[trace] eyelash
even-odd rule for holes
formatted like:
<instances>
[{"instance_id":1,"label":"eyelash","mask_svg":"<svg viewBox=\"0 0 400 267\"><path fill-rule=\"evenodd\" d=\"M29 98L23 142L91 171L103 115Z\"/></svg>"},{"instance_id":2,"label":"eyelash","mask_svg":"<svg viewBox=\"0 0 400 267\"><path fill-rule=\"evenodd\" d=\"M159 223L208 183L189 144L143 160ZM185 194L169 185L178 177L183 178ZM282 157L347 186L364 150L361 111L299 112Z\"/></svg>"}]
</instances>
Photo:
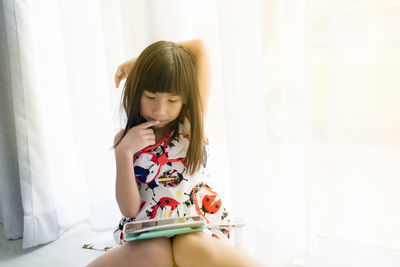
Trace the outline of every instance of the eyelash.
<instances>
[{"instance_id":1,"label":"eyelash","mask_svg":"<svg viewBox=\"0 0 400 267\"><path fill-rule=\"evenodd\" d=\"M156 97L146 95L147 98L151 100L154 100L155 98ZM175 103L179 101L180 100L168 100L168 102L173 103Z\"/></svg>"}]
</instances>

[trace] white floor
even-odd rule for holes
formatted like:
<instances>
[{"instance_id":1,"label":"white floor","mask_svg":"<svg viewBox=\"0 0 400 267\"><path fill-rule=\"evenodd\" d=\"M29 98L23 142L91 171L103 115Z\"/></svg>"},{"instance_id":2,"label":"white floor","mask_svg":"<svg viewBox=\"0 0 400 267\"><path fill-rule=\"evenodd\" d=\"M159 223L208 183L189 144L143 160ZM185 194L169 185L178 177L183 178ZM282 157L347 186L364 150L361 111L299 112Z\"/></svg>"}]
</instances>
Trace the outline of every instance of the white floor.
<instances>
[{"instance_id":1,"label":"white floor","mask_svg":"<svg viewBox=\"0 0 400 267\"><path fill-rule=\"evenodd\" d=\"M103 251L90 250L82 248L84 243L90 243L98 245L102 247L109 246L117 247L112 237L112 230L101 232L92 231L88 224L81 224L67 231L58 239L50 243L33 248L24 250L22 248L22 239L10 241L5 238L3 229L0 223L0 267L33 267L31 266L50 267L85 266L97 257L103 254Z\"/></svg>"}]
</instances>

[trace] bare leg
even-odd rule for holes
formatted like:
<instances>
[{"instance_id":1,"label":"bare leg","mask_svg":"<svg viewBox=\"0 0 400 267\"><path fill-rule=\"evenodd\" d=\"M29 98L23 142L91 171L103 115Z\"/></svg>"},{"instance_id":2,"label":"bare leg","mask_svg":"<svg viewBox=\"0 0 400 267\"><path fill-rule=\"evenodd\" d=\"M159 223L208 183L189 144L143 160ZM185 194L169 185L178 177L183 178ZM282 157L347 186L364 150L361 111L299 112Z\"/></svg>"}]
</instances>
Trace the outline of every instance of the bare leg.
<instances>
[{"instance_id":1,"label":"bare leg","mask_svg":"<svg viewBox=\"0 0 400 267\"><path fill-rule=\"evenodd\" d=\"M157 238L155 239L149 239L133 241L127 243L117 248L111 250L90 263L87 267L143 267L141 266L150 267L170 267L174 265L171 241L169 238Z\"/></svg>"},{"instance_id":2,"label":"bare leg","mask_svg":"<svg viewBox=\"0 0 400 267\"><path fill-rule=\"evenodd\" d=\"M202 266L217 267L221 266L238 267L250 267L265 266L250 256L222 241L215 238L212 238L201 232L196 232L177 236L173 239L172 244L173 256L176 263L179 267L186 267L188 266L193 267Z\"/></svg>"}]
</instances>

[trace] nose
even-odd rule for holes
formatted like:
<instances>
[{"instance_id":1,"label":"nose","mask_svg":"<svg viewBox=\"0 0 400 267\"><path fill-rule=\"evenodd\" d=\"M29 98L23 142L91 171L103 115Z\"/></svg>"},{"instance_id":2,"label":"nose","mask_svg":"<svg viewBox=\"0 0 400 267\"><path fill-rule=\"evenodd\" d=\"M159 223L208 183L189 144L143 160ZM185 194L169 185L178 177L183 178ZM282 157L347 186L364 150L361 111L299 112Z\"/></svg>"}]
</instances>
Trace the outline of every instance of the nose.
<instances>
[{"instance_id":1,"label":"nose","mask_svg":"<svg viewBox=\"0 0 400 267\"><path fill-rule=\"evenodd\" d=\"M166 102L164 101L157 101L154 106L153 109L153 113L154 119L162 120L166 119L168 112L168 107Z\"/></svg>"}]
</instances>

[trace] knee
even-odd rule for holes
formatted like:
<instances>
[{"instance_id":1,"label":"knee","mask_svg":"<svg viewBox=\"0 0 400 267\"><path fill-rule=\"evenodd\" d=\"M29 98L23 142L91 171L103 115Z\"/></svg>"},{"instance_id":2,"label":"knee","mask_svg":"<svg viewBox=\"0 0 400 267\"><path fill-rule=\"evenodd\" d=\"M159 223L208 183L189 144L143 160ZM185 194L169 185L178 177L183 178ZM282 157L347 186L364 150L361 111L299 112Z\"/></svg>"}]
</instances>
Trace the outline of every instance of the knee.
<instances>
[{"instance_id":1,"label":"knee","mask_svg":"<svg viewBox=\"0 0 400 267\"><path fill-rule=\"evenodd\" d=\"M193 233L175 236L172 242L172 251L174 259L177 265L182 266L186 265L193 266L207 266L206 263L209 262L214 262L217 258L216 252L213 248L213 243L209 240L210 238L203 233L197 232L199 233Z\"/></svg>"},{"instance_id":2,"label":"knee","mask_svg":"<svg viewBox=\"0 0 400 267\"><path fill-rule=\"evenodd\" d=\"M172 249L171 242L169 238L158 238L152 239L142 240L138 242L136 241L127 243L131 246L130 250L134 250L140 253L130 253L126 256L130 257L131 256L136 258L133 259L127 259L131 262L138 262L138 259L134 255L140 255L141 261L147 263L143 266L155 267L164 266L173 266L173 262Z\"/></svg>"}]
</instances>

